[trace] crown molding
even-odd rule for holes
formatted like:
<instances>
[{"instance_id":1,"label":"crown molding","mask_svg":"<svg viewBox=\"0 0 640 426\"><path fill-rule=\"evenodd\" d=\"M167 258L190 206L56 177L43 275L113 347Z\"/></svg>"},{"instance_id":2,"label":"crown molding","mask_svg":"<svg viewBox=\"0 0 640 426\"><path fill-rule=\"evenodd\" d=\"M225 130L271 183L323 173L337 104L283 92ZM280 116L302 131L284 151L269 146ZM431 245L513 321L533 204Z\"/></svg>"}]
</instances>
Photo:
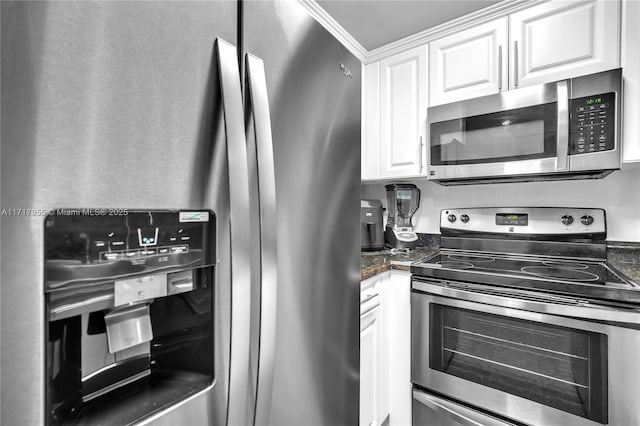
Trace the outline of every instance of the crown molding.
<instances>
[{"instance_id":1,"label":"crown molding","mask_svg":"<svg viewBox=\"0 0 640 426\"><path fill-rule=\"evenodd\" d=\"M369 51L366 56L366 63L374 62L387 57L418 46L450 34L464 30L485 22L503 17L520 10L528 8L535 4L543 3L550 0L504 0L504 1L468 14L440 25L436 26L383 46Z\"/></svg>"},{"instance_id":2,"label":"crown molding","mask_svg":"<svg viewBox=\"0 0 640 426\"><path fill-rule=\"evenodd\" d=\"M551 0L506 0L455 19L372 50L368 51L314 0L297 0L308 12L318 22L326 29L357 58L364 64L371 63L427 43L453 33L461 31L489 21L507 16L513 13Z\"/></svg>"},{"instance_id":3,"label":"crown molding","mask_svg":"<svg viewBox=\"0 0 640 426\"><path fill-rule=\"evenodd\" d=\"M309 13L313 18L317 21L360 61L366 63L368 51L332 17L314 0L297 0Z\"/></svg>"}]
</instances>

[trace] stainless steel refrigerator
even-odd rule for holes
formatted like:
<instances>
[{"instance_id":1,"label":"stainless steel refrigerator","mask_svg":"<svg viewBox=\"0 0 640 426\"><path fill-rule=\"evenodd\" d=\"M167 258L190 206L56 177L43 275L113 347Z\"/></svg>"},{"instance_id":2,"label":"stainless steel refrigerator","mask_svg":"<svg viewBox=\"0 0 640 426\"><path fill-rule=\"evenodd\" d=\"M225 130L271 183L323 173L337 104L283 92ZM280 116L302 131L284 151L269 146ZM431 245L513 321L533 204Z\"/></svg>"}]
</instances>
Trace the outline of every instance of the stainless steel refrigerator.
<instances>
[{"instance_id":1,"label":"stainless steel refrigerator","mask_svg":"<svg viewBox=\"0 0 640 426\"><path fill-rule=\"evenodd\" d=\"M2 59L1 205L1 424L42 424L50 421L47 405L47 333L44 248L45 214L56 208L213 210L217 219L213 311L214 381L206 389L138 420L158 424L213 424L334 425L358 423L359 345L359 281L360 63L295 1L1 2Z\"/></svg>"}]
</instances>

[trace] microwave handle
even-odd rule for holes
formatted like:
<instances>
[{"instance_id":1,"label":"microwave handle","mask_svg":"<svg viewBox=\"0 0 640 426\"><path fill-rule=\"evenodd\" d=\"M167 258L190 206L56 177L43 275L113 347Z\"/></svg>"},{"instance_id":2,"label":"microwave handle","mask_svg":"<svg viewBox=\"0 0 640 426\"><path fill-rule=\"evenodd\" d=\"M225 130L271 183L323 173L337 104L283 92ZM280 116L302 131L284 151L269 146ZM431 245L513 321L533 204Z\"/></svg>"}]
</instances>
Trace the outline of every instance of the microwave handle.
<instances>
[{"instance_id":1,"label":"microwave handle","mask_svg":"<svg viewBox=\"0 0 640 426\"><path fill-rule=\"evenodd\" d=\"M502 92L502 64L503 60L502 55L502 45L499 45L498 50L498 90Z\"/></svg>"},{"instance_id":2,"label":"microwave handle","mask_svg":"<svg viewBox=\"0 0 640 426\"><path fill-rule=\"evenodd\" d=\"M569 137L569 105L568 82L566 79L557 83L557 151L556 171L569 171L568 159Z\"/></svg>"},{"instance_id":3,"label":"microwave handle","mask_svg":"<svg viewBox=\"0 0 640 426\"><path fill-rule=\"evenodd\" d=\"M419 136L418 147L417 163L418 169L418 174L422 174L424 167L422 159L423 153L423 143L422 136Z\"/></svg>"},{"instance_id":4,"label":"microwave handle","mask_svg":"<svg viewBox=\"0 0 640 426\"><path fill-rule=\"evenodd\" d=\"M519 59L518 54L518 44L517 40L515 41L514 42L514 88L518 88L518 76L519 70L518 63Z\"/></svg>"}]
</instances>

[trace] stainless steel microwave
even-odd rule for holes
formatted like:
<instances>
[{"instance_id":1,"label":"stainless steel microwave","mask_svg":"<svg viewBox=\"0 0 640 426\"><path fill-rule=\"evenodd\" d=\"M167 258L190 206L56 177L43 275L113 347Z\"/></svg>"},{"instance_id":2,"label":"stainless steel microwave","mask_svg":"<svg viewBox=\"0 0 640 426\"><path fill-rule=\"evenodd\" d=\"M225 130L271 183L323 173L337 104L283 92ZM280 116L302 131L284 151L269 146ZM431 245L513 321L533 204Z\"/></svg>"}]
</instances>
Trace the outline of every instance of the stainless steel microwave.
<instances>
[{"instance_id":1,"label":"stainless steel microwave","mask_svg":"<svg viewBox=\"0 0 640 426\"><path fill-rule=\"evenodd\" d=\"M621 91L622 69L618 69L509 91L428 108L429 149L428 179L443 184L466 184L483 182L524 181L555 179L600 178L620 168Z\"/></svg>"}]
</instances>

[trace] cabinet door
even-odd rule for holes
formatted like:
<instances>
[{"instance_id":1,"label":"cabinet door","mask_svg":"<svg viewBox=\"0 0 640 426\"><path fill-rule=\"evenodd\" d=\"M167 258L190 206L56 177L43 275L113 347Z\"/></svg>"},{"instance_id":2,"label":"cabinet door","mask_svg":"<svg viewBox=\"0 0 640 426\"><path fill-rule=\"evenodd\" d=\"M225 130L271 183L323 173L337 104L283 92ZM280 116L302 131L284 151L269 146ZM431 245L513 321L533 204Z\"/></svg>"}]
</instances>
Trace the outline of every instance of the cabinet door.
<instances>
[{"instance_id":1,"label":"cabinet door","mask_svg":"<svg viewBox=\"0 0 640 426\"><path fill-rule=\"evenodd\" d=\"M457 101L468 98L497 93L507 88L508 60L508 45L507 38L508 18L506 17L453 34L431 42L429 46L429 106Z\"/></svg>"},{"instance_id":2,"label":"cabinet door","mask_svg":"<svg viewBox=\"0 0 640 426\"><path fill-rule=\"evenodd\" d=\"M376 180L380 178L380 61L363 66L362 92L361 157L361 180Z\"/></svg>"},{"instance_id":3,"label":"cabinet door","mask_svg":"<svg viewBox=\"0 0 640 426\"><path fill-rule=\"evenodd\" d=\"M389 426L400 426L412 424L411 417L411 390L412 386L410 372L411 361L410 348L411 343L410 338L411 323L410 306L410 275L409 271L391 270L388 280L382 284L387 287L383 293L383 298L382 302L385 334L383 339L388 365L388 392L390 400L389 415Z\"/></svg>"},{"instance_id":4,"label":"cabinet door","mask_svg":"<svg viewBox=\"0 0 640 426\"><path fill-rule=\"evenodd\" d=\"M418 176L423 172L424 158L423 144L425 139L426 127L427 87L427 45L412 49L382 60L380 64L381 92L381 137L380 141L381 163L381 178L386 178Z\"/></svg>"},{"instance_id":5,"label":"cabinet door","mask_svg":"<svg viewBox=\"0 0 640 426\"><path fill-rule=\"evenodd\" d=\"M381 345L380 338L379 307L375 307L369 311L362 314L360 320L360 420L360 426L378 425L379 412L380 376L380 351Z\"/></svg>"},{"instance_id":6,"label":"cabinet door","mask_svg":"<svg viewBox=\"0 0 640 426\"><path fill-rule=\"evenodd\" d=\"M622 6L622 62L624 95L623 100L624 104L623 131L623 162L640 162L640 1L623 1Z\"/></svg>"},{"instance_id":7,"label":"cabinet door","mask_svg":"<svg viewBox=\"0 0 640 426\"><path fill-rule=\"evenodd\" d=\"M615 0L574 0L572 1L551 1L516 13L510 16L510 88L513 88L554 81L576 76L608 70L619 66L619 14L620 2Z\"/></svg>"}]
</instances>

